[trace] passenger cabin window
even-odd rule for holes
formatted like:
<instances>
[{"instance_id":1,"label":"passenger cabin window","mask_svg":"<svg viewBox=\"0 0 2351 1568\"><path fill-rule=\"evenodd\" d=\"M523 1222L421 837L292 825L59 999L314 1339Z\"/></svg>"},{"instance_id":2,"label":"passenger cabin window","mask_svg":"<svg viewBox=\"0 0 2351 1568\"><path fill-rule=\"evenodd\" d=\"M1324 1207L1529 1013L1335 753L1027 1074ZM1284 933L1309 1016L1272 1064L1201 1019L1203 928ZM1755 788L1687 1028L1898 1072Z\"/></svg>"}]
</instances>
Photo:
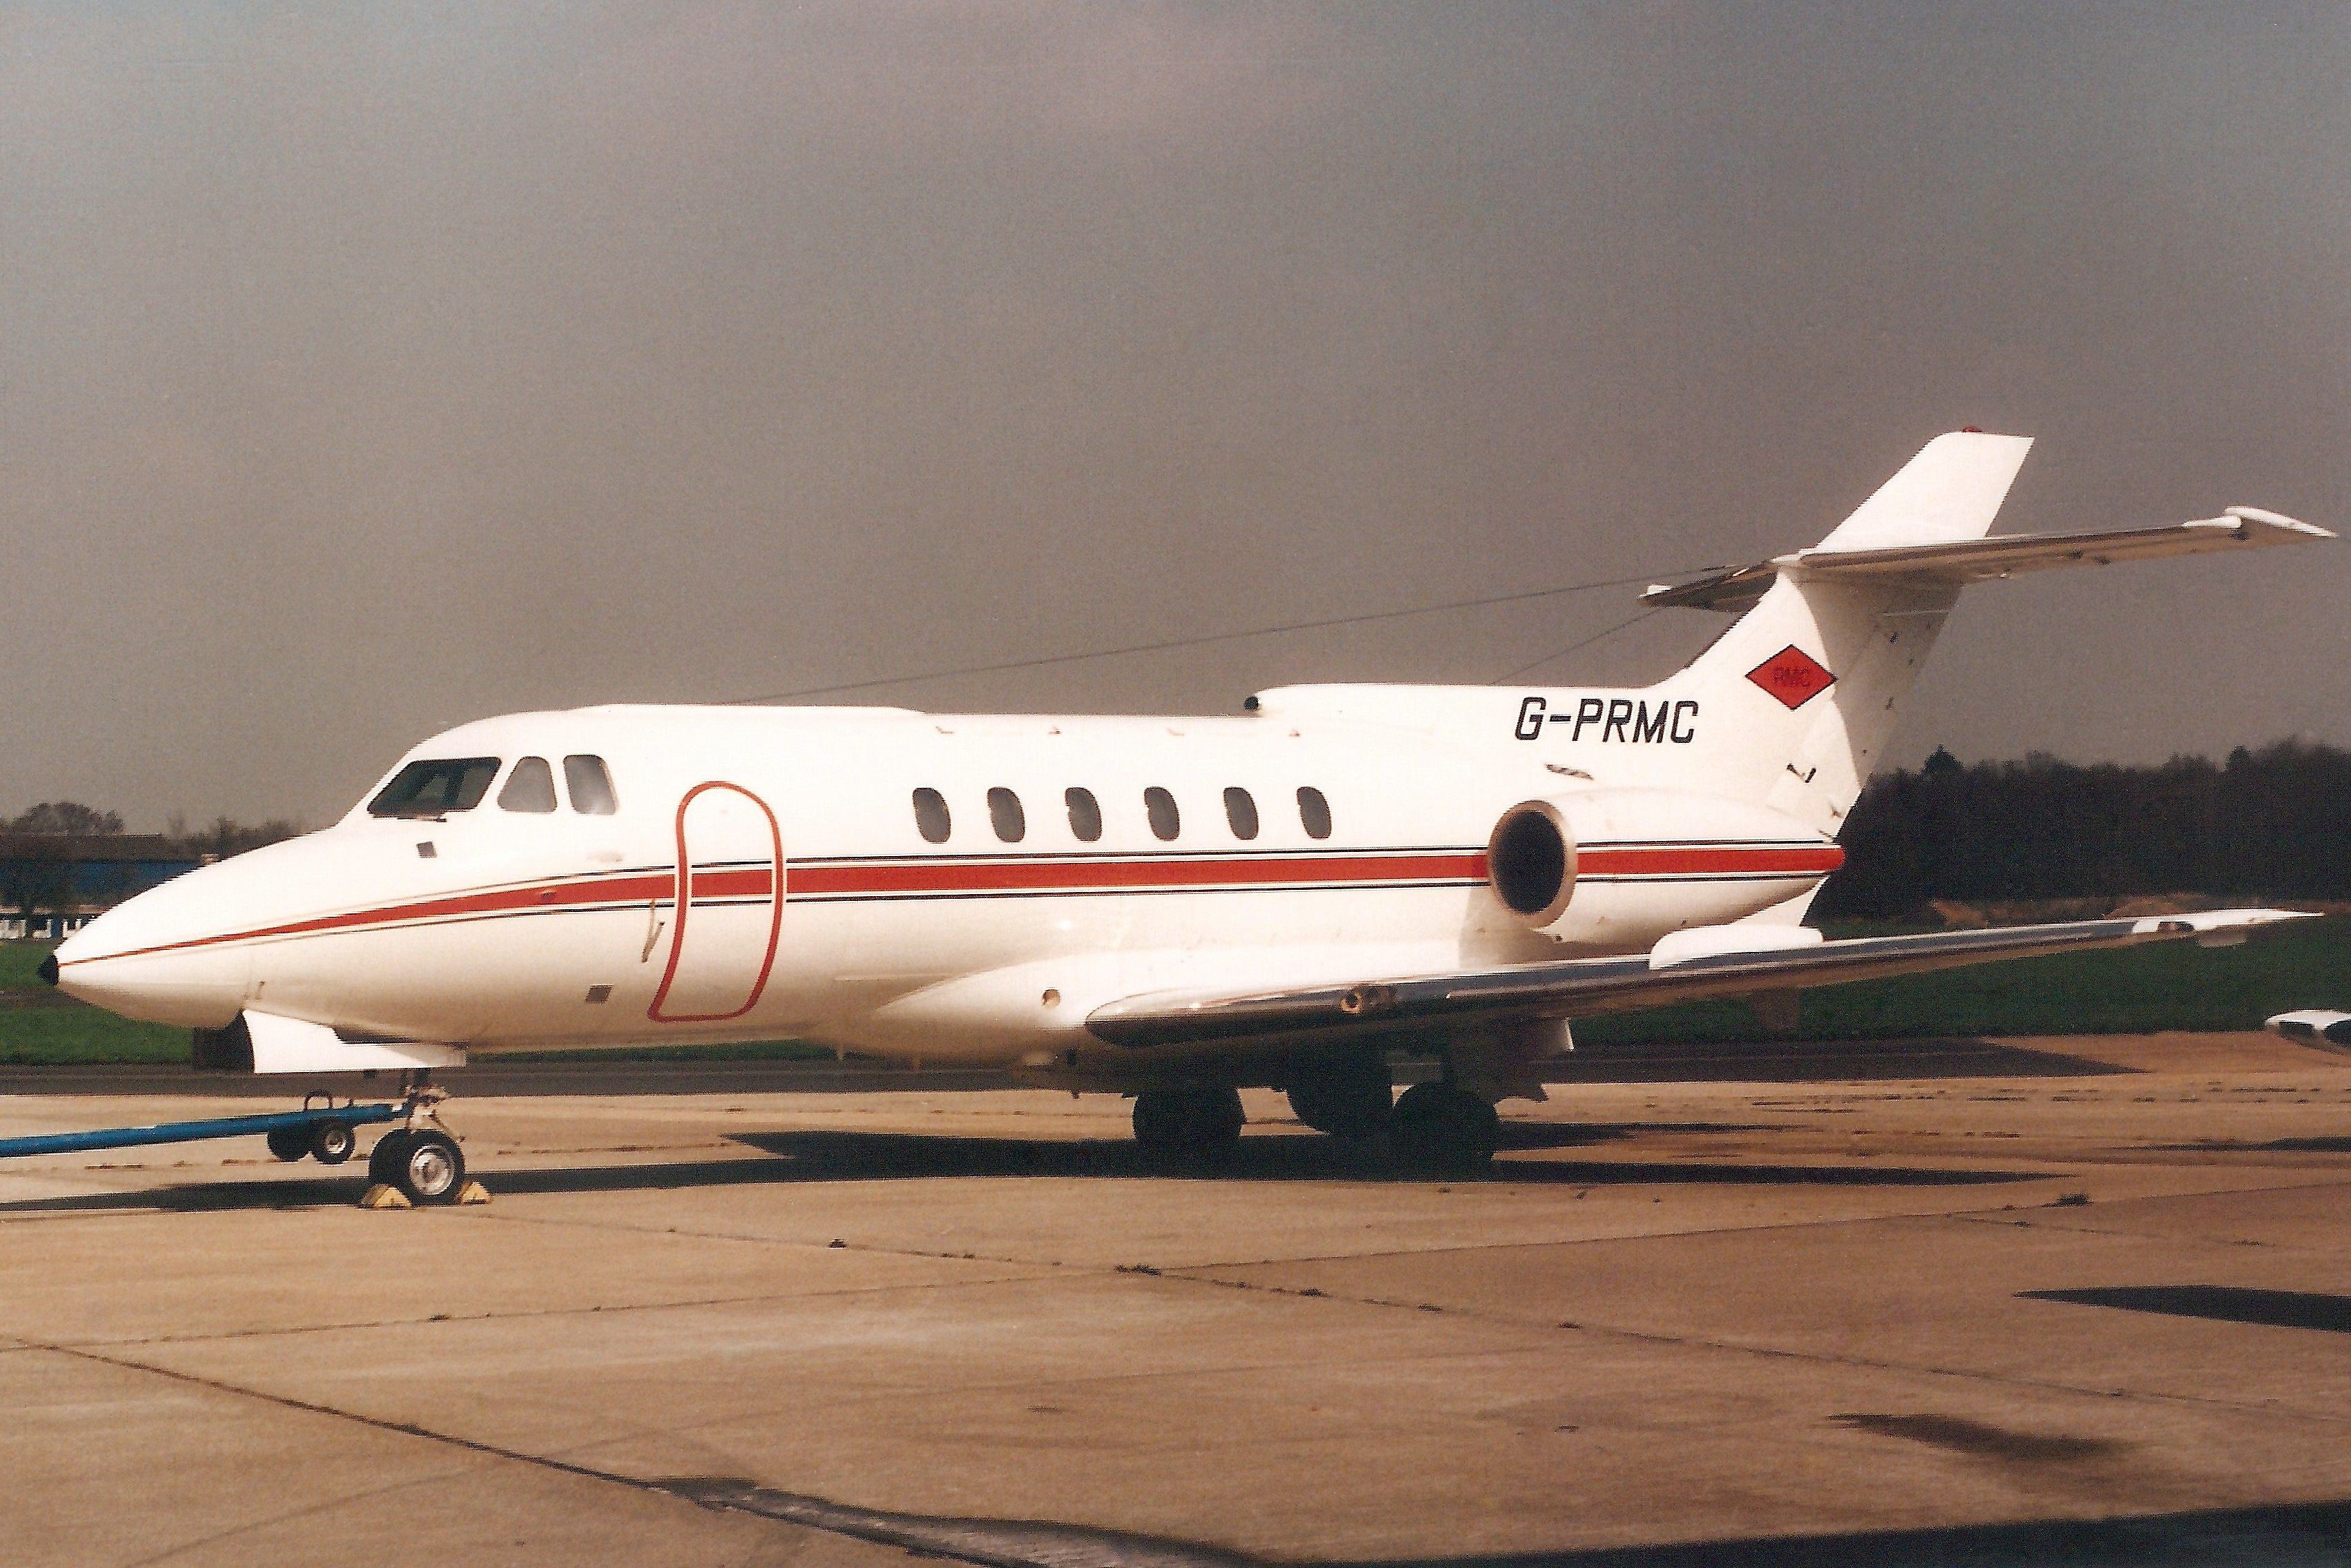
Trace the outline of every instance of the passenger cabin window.
<instances>
[{"instance_id":1,"label":"passenger cabin window","mask_svg":"<svg viewBox=\"0 0 2351 1568\"><path fill-rule=\"evenodd\" d=\"M1223 791L1223 799L1229 826L1235 837L1241 840L1253 840L1259 832L1259 814L1252 797L1245 788L1228 787Z\"/></svg>"},{"instance_id":2,"label":"passenger cabin window","mask_svg":"<svg viewBox=\"0 0 2351 1568\"><path fill-rule=\"evenodd\" d=\"M1081 842L1092 843L1100 840L1102 831L1102 820L1098 802L1091 791L1081 787L1071 787L1065 792L1065 800L1071 829L1074 836Z\"/></svg>"},{"instance_id":3,"label":"passenger cabin window","mask_svg":"<svg viewBox=\"0 0 2351 1568\"><path fill-rule=\"evenodd\" d=\"M557 812L558 803L551 767L544 758L530 756L519 760L497 795L497 804L502 809L512 812L548 814Z\"/></svg>"},{"instance_id":4,"label":"passenger cabin window","mask_svg":"<svg viewBox=\"0 0 2351 1568\"><path fill-rule=\"evenodd\" d=\"M924 839L932 844L946 843L951 832L951 818L947 805L942 794L935 789L925 787L914 790L912 798L916 825Z\"/></svg>"},{"instance_id":5,"label":"passenger cabin window","mask_svg":"<svg viewBox=\"0 0 2351 1568\"><path fill-rule=\"evenodd\" d=\"M475 758L415 761L403 767L370 804L369 814L377 817L423 819L473 809L483 799L500 767L500 758Z\"/></svg>"},{"instance_id":6,"label":"passenger cabin window","mask_svg":"<svg viewBox=\"0 0 2351 1568\"><path fill-rule=\"evenodd\" d=\"M1297 791L1297 800L1301 826L1309 837L1318 840L1329 838L1333 828L1329 805L1322 792L1311 786L1305 786Z\"/></svg>"},{"instance_id":7,"label":"passenger cabin window","mask_svg":"<svg viewBox=\"0 0 2351 1568\"><path fill-rule=\"evenodd\" d=\"M1159 786L1152 786L1145 790L1144 795L1149 825L1154 835L1162 841L1171 841L1177 837L1180 828L1180 816L1176 801L1168 791Z\"/></svg>"},{"instance_id":8,"label":"passenger cabin window","mask_svg":"<svg viewBox=\"0 0 2351 1568\"><path fill-rule=\"evenodd\" d=\"M564 758L565 780L573 812L586 815L608 815L617 814L617 797L604 761L599 755L573 754Z\"/></svg>"},{"instance_id":9,"label":"passenger cabin window","mask_svg":"<svg viewBox=\"0 0 2351 1568\"><path fill-rule=\"evenodd\" d=\"M1019 843L1025 836L1025 814L1018 795L1010 789L999 786L989 789L987 795L992 826L998 839L1007 843Z\"/></svg>"}]
</instances>

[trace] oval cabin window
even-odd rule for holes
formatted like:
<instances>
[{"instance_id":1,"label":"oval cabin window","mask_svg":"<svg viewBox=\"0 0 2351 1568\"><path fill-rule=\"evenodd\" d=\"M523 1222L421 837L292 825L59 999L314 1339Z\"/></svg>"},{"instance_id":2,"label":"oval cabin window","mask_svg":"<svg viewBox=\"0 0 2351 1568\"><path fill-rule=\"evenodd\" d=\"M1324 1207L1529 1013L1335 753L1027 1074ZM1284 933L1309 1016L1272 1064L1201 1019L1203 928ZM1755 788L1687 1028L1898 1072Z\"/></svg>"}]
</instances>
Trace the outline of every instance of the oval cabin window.
<instances>
[{"instance_id":1,"label":"oval cabin window","mask_svg":"<svg viewBox=\"0 0 2351 1568\"><path fill-rule=\"evenodd\" d=\"M1081 787L1071 787L1065 792L1065 799L1071 833L1079 841L1089 843L1099 841L1102 833L1102 820L1098 802L1091 791Z\"/></svg>"},{"instance_id":2,"label":"oval cabin window","mask_svg":"<svg viewBox=\"0 0 2351 1568\"><path fill-rule=\"evenodd\" d=\"M1144 791L1144 795L1148 821L1155 836L1163 841L1173 841L1180 831L1180 815L1175 799L1165 788L1153 785Z\"/></svg>"},{"instance_id":3,"label":"oval cabin window","mask_svg":"<svg viewBox=\"0 0 2351 1568\"><path fill-rule=\"evenodd\" d=\"M943 795L936 790L925 787L914 791L912 800L917 827L924 839L931 844L943 844L948 839L951 830L950 814Z\"/></svg>"},{"instance_id":4,"label":"oval cabin window","mask_svg":"<svg viewBox=\"0 0 2351 1568\"><path fill-rule=\"evenodd\" d=\"M1245 788L1227 787L1222 794L1229 827L1235 837L1241 840L1252 840L1259 835L1259 824L1258 811L1252 797Z\"/></svg>"},{"instance_id":5,"label":"oval cabin window","mask_svg":"<svg viewBox=\"0 0 2351 1568\"><path fill-rule=\"evenodd\" d=\"M1297 791L1297 800L1301 826L1310 838L1320 840L1330 838L1332 829L1332 821L1329 805L1322 792L1313 786L1305 786Z\"/></svg>"},{"instance_id":6,"label":"oval cabin window","mask_svg":"<svg viewBox=\"0 0 2351 1568\"><path fill-rule=\"evenodd\" d=\"M1019 843L1025 836L1025 814L1018 795L1010 789L999 786L987 791L987 800L993 829L999 840L1008 843Z\"/></svg>"}]
</instances>

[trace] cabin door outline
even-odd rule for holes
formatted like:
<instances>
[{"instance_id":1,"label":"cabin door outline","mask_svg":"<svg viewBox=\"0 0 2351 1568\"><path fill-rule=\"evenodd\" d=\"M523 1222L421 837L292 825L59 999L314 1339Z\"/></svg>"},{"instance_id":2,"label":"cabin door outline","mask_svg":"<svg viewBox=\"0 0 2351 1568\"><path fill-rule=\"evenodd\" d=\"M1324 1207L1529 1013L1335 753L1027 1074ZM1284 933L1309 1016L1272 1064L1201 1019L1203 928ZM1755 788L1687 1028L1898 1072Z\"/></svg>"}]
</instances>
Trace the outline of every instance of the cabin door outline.
<instances>
[{"instance_id":1,"label":"cabin door outline","mask_svg":"<svg viewBox=\"0 0 2351 1568\"><path fill-rule=\"evenodd\" d=\"M763 798L744 786L719 779L695 784L681 797L675 815L673 927L664 971L648 1009L648 1019L664 1023L709 1023L741 1018L758 1005L772 971L778 947L786 889L786 865L778 819ZM683 971L695 1011L675 1011L672 998ZM727 796L739 797L758 813L755 818L738 809L723 818L713 815ZM697 801L705 801L699 860L691 819ZM691 965L687 965L689 929L699 933ZM740 1005L726 1006L739 993ZM765 912L764 931L757 915Z\"/></svg>"}]
</instances>

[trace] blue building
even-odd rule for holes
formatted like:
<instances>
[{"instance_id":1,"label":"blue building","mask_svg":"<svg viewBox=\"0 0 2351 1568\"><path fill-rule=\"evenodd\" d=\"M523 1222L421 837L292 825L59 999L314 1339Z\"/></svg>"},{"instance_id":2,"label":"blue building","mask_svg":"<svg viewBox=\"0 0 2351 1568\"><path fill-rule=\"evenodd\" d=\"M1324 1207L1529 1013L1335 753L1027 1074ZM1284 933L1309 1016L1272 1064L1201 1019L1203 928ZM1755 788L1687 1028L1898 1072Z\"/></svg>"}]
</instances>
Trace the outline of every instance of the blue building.
<instances>
[{"instance_id":1,"label":"blue building","mask_svg":"<svg viewBox=\"0 0 2351 1568\"><path fill-rule=\"evenodd\" d=\"M60 939L108 908L199 865L201 860L161 836L0 833L0 940Z\"/></svg>"}]
</instances>

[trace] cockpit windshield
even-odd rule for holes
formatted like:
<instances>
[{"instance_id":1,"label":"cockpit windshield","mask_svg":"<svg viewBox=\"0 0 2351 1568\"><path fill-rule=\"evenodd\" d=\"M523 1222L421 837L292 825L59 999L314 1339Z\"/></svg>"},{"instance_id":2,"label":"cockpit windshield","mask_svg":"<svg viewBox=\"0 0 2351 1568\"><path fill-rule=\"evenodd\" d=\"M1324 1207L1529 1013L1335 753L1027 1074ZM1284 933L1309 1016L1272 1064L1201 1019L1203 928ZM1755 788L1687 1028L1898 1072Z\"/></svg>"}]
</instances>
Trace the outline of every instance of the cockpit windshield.
<instances>
[{"instance_id":1,"label":"cockpit windshield","mask_svg":"<svg viewBox=\"0 0 2351 1568\"><path fill-rule=\"evenodd\" d=\"M475 758L413 761L402 768L368 805L371 816L393 818L436 818L450 813L470 810L481 802L500 767L499 758Z\"/></svg>"}]
</instances>

